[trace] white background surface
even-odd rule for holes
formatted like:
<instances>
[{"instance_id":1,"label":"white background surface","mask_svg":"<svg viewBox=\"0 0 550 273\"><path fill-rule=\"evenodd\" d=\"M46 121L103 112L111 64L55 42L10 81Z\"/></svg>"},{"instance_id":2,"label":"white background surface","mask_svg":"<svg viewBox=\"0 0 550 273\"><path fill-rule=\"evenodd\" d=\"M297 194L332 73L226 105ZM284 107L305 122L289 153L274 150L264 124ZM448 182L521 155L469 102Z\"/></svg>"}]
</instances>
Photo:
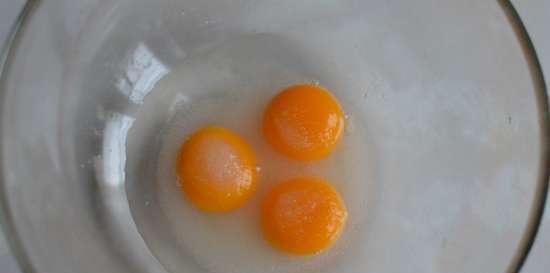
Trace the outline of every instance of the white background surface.
<instances>
[{"instance_id":1,"label":"white background surface","mask_svg":"<svg viewBox=\"0 0 550 273\"><path fill-rule=\"evenodd\" d=\"M547 84L550 79L550 35L548 31L548 23L550 16L550 1L542 0L515 0L514 3L524 22L533 41L543 68ZM527 273L541 273L548 272L550 268L550 260L546 258L550 252L550 201L547 205L546 211L538 238L522 272ZM0 5L0 45L5 40L9 30L18 14L17 14L24 1L22 0L1 0ZM20 273L15 261L9 252L5 239L0 232L0 273Z\"/></svg>"}]
</instances>

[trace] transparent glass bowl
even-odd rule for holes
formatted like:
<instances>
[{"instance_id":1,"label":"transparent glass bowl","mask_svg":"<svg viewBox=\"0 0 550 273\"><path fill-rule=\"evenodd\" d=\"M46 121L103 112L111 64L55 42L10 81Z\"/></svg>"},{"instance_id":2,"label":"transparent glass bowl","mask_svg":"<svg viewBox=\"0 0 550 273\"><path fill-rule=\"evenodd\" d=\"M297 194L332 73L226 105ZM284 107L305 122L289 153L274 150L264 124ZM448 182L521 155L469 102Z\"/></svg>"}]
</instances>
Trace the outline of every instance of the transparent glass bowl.
<instances>
[{"instance_id":1,"label":"transparent glass bowl","mask_svg":"<svg viewBox=\"0 0 550 273\"><path fill-rule=\"evenodd\" d=\"M207 272L174 239L156 200L154 173L158 134L167 118L163 104L150 105L154 84L188 59L241 37L284 37L261 45L267 55L275 51L273 62L298 67L308 76L345 93L350 103L366 98L367 103L356 103L365 122L374 170L365 174L369 197L353 239L355 243L343 251L333 265L321 268L303 267L298 272L511 272L518 271L536 232L548 181L547 172L548 113L546 93L535 55L512 7L505 2L483 1L264 1L89 0L85 1L38 1L30 6L8 54L1 81L1 147L3 224L23 268L29 272ZM307 46L307 34L295 36L296 31L321 25L327 29L325 41L333 51L311 55L319 48ZM297 39L282 42L289 32ZM362 27L346 27L352 21ZM138 131L134 124L147 124ZM283 57L286 52L296 58Z\"/></svg>"}]
</instances>

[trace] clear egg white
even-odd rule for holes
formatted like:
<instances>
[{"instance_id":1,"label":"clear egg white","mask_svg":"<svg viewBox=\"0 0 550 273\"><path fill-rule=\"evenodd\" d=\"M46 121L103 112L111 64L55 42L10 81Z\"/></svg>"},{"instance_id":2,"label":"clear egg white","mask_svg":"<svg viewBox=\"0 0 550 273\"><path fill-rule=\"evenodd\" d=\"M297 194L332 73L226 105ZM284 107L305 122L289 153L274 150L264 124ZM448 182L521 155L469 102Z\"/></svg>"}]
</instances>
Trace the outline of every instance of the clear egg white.
<instances>
[{"instance_id":1,"label":"clear egg white","mask_svg":"<svg viewBox=\"0 0 550 273\"><path fill-rule=\"evenodd\" d=\"M361 116L355 113L352 101L342 99L341 103L347 115L345 133L334 153L324 160L311 162L303 162L289 159L276 153L266 142L262 135L261 124L264 107L275 94L288 85L315 81L324 84L322 80L310 76L306 67L292 65L297 60L290 54L285 57L279 57L272 44L274 37L262 35L231 42L187 63L175 70L158 84L157 88L172 94L172 98L181 98L174 105L174 114L161 133L157 174L155 183L160 207L171 225L173 240L180 246L181 255L187 255L206 271L230 273L279 272L319 272L338 265L344 256L353 256L345 251L353 244L357 244L365 218L371 183L368 178L370 161L365 129L361 125ZM226 127L241 135L254 149L258 163L259 177L257 190L243 207L228 213L207 213L194 208L182 195L174 169L174 163L180 146L190 134L201 127L214 124ZM289 178L313 175L327 179L341 194L349 211L349 220L338 242L328 250L313 256L299 257L289 255L272 248L263 238L259 225L259 209L263 195L275 184ZM333 94L339 98L345 98L347 90L334 89ZM278 50L285 52L284 46ZM156 255L162 261L163 256Z\"/></svg>"}]
</instances>

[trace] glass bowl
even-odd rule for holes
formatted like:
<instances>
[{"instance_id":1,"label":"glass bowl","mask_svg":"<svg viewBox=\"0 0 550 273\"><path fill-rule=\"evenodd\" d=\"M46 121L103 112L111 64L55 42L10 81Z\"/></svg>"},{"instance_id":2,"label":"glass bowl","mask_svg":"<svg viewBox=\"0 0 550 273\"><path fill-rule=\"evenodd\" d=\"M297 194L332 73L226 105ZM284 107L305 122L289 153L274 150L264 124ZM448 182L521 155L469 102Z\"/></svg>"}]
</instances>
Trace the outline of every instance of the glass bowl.
<instances>
[{"instance_id":1,"label":"glass bowl","mask_svg":"<svg viewBox=\"0 0 550 273\"><path fill-rule=\"evenodd\" d=\"M364 201L350 212L351 224L341 237L342 244L322 255L310 257L285 257L264 263L267 272L518 272L533 241L539 223L548 182L548 107L545 87L534 51L513 7L506 1L287 1L88 0L82 1L53 1L31 1L25 9L6 57L1 80L1 195L3 226L25 272L57 273L90 272L254 272L250 261L262 258L252 249L225 241L201 254L190 250L177 234L158 198L157 161L163 129L182 103L195 103L192 98L200 91L187 89L164 91L157 85L183 66L193 71L203 55L228 47L236 49L225 57L236 68L228 75L218 75L212 80L231 91L231 83L274 89L295 81L317 81L338 93L344 109L349 109L356 127L365 128L364 147L368 161L355 164L365 172L360 188L341 186L344 199L359 196ZM205 256L226 253L220 260L209 265ZM239 242L238 229L232 241Z\"/></svg>"}]
</instances>

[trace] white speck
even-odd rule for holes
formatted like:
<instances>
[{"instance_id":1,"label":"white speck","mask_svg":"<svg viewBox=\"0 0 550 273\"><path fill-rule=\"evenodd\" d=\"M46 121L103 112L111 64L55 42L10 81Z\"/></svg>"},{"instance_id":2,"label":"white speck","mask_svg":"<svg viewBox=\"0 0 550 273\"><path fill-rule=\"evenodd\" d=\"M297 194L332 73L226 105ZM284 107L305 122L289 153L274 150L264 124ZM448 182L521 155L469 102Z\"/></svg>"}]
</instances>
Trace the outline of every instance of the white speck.
<instances>
[{"instance_id":1,"label":"white speck","mask_svg":"<svg viewBox=\"0 0 550 273\"><path fill-rule=\"evenodd\" d=\"M183 9L180 13L182 16L185 15L185 11Z\"/></svg>"},{"instance_id":2,"label":"white speck","mask_svg":"<svg viewBox=\"0 0 550 273\"><path fill-rule=\"evenodd\" d=\"M256 166L256 171L259 172L260 172L262 168L260 166Z\"/></svg>"},{"instance_id":3,"label":"white speck","mask_svg":"<svg viewBox=\"0 0 550 273\"><path fill-rule=\"evenodd\" d=\"M149 201L145 201L145 206L149 206L150 202Z\"/></svg>"},{"instance_id":4,"label":"white speck","mask_svg":"<svg viewBox=\"0 0 550 273\"><path fill-rule=\"evenodd\" d=\"M313 83L312 84L316 86L319 86L320 85L319 81L315 80L311 82Z\"/></svg>"},{"instance_id":5,"label":"white speck","mask_svg":"<svg viewBox=\"0 0 550 273\"><path fill-rule=\"evenodd\" d=\"M181 93L177 93L174 98L172 104L169 106L169 110L172 111L188 103L190 99L189 97Z\"/></svg>"},{"instance_id":6,"label":"white speck","mask_svg":"<svg viewBox=\"0 0 550 273\"><path fill-rule=\"evenodd\" d=\"M344 114L344 119L348 120L350 117L347 113L345 116Z\"/></svg>"}]
</instances>

